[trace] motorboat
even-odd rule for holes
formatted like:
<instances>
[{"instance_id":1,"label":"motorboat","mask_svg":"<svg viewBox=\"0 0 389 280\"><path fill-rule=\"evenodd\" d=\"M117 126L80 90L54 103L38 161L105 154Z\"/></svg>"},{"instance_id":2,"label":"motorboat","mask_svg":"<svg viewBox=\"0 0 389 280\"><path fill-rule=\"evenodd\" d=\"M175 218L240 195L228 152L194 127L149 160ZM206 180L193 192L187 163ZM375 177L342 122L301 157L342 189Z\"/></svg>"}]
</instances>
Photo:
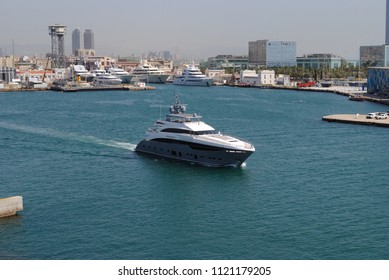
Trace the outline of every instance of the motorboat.
<instances>
[{"instance_id":1,"label":"motorboat","mask_svg":"<svg viewBox=\"0 0 389 280\"><path fill-rule=\"evenodd\" d=\"M203 74L201 72L198 67L197 67L193 64L189 66L188 66L183 70L182 75L178 76L177 75L173 81L174 86L175 85L179 85L196 86L210 86L214 83L212 78L208 78Z\"/></svg>"},{"instance_id":2,"label":"motorboat","mask_svg":"<svg viewBox=\"0 0 389 280\"><path fill-rule=\"evenodd\" d=\"M168 79L170 75L157 67L150 65L147 60L142 60L141 63L131 72L134 81L139 81L147 83L165 83L167 79Z\"/></svg>"},{"instance_id":3,"label":"motorboat","mask_svg":"<svg viewBox=\"0 0 389 280\"><path fill-rule=\"evenodd\" d=\"M176 96L174 105L170 106L170 112L164 120L157 120L152 127L146 133L145 138L135 147L137 152L159 157L213 167L237 167L243 164L246 160L255 150L254 145L231 136L224 135L209 125L202 121L202 117L196 114L186 114L186 104L181 104L178 96Z\"/></svg>"},{"instance_id":4,"label":"motorboat","mask_svg":"<svg viewBox=\"0 0 389 280\"><path fill-rule=\"evenodd\" d=\"M362 94L358 93L356 94L350 94L349 96L349 100L352 101L364 101L365 99L364 95Z\"/></svg>"}]
</instances>

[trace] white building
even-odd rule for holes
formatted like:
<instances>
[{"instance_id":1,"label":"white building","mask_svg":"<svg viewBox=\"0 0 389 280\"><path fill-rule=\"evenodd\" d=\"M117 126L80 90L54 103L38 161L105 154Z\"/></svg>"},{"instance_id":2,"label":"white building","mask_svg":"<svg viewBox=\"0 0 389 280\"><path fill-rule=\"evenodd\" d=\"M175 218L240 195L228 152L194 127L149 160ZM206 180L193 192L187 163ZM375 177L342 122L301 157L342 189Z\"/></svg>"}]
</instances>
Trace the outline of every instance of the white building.
<instances>
[{"instance_id":1,"label":"white building","mask_svg":"<svg viewBox=\"0 0 389 280\"><path fill-rule=\"evenodd\" d=\"M225 74L225 70L223 69L206 69L205 71L205 75L210 78L214 78L218 76L224 75Z\"/></svg>"},{"instance_id":2,"label":"white building","mask_svg":"<svg viewBox=\"0 0 389 280\"><path fill-rule=\"evenodd\" d=\"M273 70L260 70L258 73L259 85L275 85L275 71Z\"/></svg>"},{"instance_id":3,"label":"white building","mask_svg":"<svg viewBox=\"0 0 389 280\"><path fill-rule=\"evenodd\" d=\"M255 70L242 70L240 73L240 83L243 84L254 86L254 85L258 85L259 83L258 75Z\"/></svg>"},{"instance_id":4,"label":"white building","mask_svg":"<svg viewBox=\"0 0 389 280\"><path fill-rule=\"evenodd\" d=\"M291 76L287 75L280 74L276 79L276 84L278 85L287 86L291 86L291 82L290 77Z\"/></svg>"}]
</instances>

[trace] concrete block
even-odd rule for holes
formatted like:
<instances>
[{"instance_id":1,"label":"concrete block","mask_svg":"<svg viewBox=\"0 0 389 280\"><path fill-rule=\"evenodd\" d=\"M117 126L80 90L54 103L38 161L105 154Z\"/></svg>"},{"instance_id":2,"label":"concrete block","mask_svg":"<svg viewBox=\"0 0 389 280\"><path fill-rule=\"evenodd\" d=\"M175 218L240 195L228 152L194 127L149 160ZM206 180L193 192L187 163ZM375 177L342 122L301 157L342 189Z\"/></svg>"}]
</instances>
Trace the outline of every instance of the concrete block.
<instances>
[{"instance_id":1,"label":"concrete block","mask_svg":"<svg viewBox=\"0 0 389 280\"><path fill-rule=\"evenodd\" d=\"M22 211L23 209L23 197L21 196L13 196L15 197L1 198L0 199L0 218L2 217L6 217L16 215L17 210L18 211Z\"/></svg>"}]
</instances>

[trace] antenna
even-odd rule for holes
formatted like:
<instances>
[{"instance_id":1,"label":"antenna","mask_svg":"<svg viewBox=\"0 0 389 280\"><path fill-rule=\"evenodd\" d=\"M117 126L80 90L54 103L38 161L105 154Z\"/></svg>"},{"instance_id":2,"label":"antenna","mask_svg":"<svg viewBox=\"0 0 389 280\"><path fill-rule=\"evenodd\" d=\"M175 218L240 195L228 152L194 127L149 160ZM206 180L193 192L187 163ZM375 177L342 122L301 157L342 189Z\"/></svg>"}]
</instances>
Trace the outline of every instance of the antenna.
<instances>
[{"instance_id":1,"label":"antenna","mask_svg":"<svg viewBox=\"0 0 389 280\"><path fill-rule=\"evenodd\" d=\"M160 107L159 120L163 119L162 118L162 111L161 113L162 108L161 99L160 102Z\"/></svg>"},{"instance_id":2,"label":"antenna","mask_svg":"<svg viewBox=\"0 0 389 280\"><path fill-rule=\"evenodd\" d=\"M12 67L15 68L15 58L14 43L14 39L12 39Z\"/></svg>"}]
</instances>

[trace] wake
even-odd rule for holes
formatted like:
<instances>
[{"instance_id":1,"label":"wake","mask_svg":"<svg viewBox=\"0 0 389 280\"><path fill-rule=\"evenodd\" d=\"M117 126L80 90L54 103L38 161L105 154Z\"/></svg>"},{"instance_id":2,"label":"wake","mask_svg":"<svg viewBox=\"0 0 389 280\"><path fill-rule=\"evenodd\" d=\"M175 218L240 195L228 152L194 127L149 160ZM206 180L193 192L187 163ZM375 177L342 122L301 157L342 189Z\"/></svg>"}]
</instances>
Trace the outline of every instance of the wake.
<instances>
[{"instance_id":1,"label":"wake","mask_svg":"<svg viewBox=\"0 0 389 280\"><path fill-rule=\"evenodd\" d=\"M131 143L115 141L116 140L105 140L97 138L93 136L80 135L75 133L67 133L46 128L33 127L31 126L14 124L0 121L0 128L32 134L45 136L55 138L66 140L92 144L96 145L112 147L131 151L135 151L136 145Z\"/></svg>"}]
</instances>

